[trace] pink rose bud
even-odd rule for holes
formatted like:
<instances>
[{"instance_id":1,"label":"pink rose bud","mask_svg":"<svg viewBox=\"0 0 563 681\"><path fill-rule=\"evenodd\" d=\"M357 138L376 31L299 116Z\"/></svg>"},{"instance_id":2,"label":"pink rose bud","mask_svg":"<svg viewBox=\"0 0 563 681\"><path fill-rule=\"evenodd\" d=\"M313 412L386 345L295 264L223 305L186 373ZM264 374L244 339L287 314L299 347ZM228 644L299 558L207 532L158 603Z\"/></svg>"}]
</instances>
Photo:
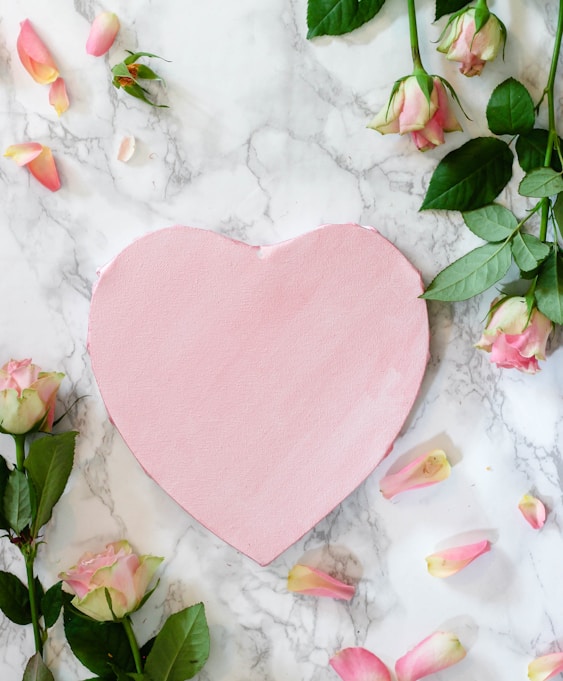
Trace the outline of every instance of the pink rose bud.
<instances>
[{"instance_id":1,"label":"pink rose bud","mask_svg":"<svg viewBox=\"0 0 563 681\"><path fill-rule=\"evenodd\" d=\"M127 541L123 540L106 545L106 550L98 554L86 553L81 557L77 565L58 575L75 596L71 602L78 610L97 621L109 621L122 619L139 608L155 572L164 558L147 555L141 556L136 555Z\"/></svg>"},{"instance_id":2,"label":"pink rose bud","mask_svg":"<svg viewBox=\"0 0 563 681\"><path fill-rule=\"evenodd\" d=\"M110 49L120 28L119 20L116 14L109 12L104 12L97 16L92 24L89 36L86 45L86 52L91 55L96 56L102 56Z\"/></svg>"},{"instance_id":3,"label":"pink rose bud","mask_svg":"<svg viewBox=\"0 0 563 681\"><path fill-rule=\"evenodd\" d=\"M477 9L472 7L457 13L452 16L442 34L437 50L445 54L448 60L461 62L460 70L462 74L469 77L479 75L487 62L495 59L501 46L504 46L506 38L506 29L501 21L487 9ZM477 31L477 24L481 25Z\"/></svg>"},{"instance_id":4,"label":"pink rose bud","mask_svg":"<svg viewBox=\"0 0 563 681\"><path fill-rule=\"evenodd\" d=\"M517 296L498 298L493 301L487 325L476 347L491 353L491 362L502 368L514 368L526 373L536 373L539 369L538 359L545 359L546 344L553 325L551 321L534 307L530 310L526 298Z\"/></svg>"},{"instance_id":5,"label":"pink rose bud","mask_svg":"<svg viewBox=\"0 0 563 681\"><path fill-rule=\"evenodd\" d=\"M419 151L426 151L444 143L444 133L463 130L452 110L444 85L439 77L420 74L406 77L396 82L388 102L367 126L383 134L391 133L410 134ZM425 85L429 95L421 87L421 80L426 81Z\"/></svg>"},{"instance_id":6,"label":"pink rose bud","mask_svg":"<svg viewBox=\"0 0 563 681\"><path fill-rule=\"evenodd\" d=\"M53 424L57 391L65 374L53 372L42 372L39 367L31 363L30 359L20 360L11 360L0 369L0 432L16 435L36 431L50 432Z\"/></svg>"}]
</instances>

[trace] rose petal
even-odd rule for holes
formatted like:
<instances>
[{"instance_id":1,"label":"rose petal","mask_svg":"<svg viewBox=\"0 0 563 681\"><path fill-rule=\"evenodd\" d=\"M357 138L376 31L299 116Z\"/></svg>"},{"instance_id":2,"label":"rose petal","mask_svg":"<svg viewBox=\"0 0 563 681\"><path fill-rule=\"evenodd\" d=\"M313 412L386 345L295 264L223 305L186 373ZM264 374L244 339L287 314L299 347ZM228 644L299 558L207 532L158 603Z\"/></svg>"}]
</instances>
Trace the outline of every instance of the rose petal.
<instances>
[{"instance_id":1,"label":"rose petal","mask_svg":"<svg viewBox=\"0 0 563 681\"><path fill-rule=\"evenodd\" d=\"M30 22L27 19L20 24L21 28L17 41L17 50L22 64L35 81L41 84L49 84L56 80L59 75L58 69L54 61L47 48L35 32Z\"/></svg>"},{"instance_id":2,"label":"rose petal","mask_svg":"<svg viewBox=\"0 0 563 681\"><path fill-rule=\"evenodd\" d=\"M50 147L44 146L41 153L36 158L29 162L27 166L34 177L46 187L53 192L57 191L61 185L54 159Z\"/></svg>"},{"instance_id":3,"label":"rose petal","mask_svg":"<svg viewBox=\"0 0 563 681\"><path fill-rule=\"evenodd\" d=\"M464 658L467 653L454 633L438 631L430 635L397 661L395 668L398 681L414 681L452 666Z\"/></svg>"},{"instance_id":4,"label":"rose petal","mask_svg":"<svg viewBox=\"0 0 563 681\"><path fill-rule=\"evenodd\" d=\"M92 24L86 46L86 52L91 55L96 56L100 56L106 53L112 45L119 30L120 26L119 20L115 13L108 12L103 12L95 18Z\"/></svg>"},{"instance_id":5,"label":"rose petal","mask_svg":"<svg viewBox=\"0 0 563 681\"><path fill-rule=\"evenodd\" d=\"M385 476L380 480L380 489L384 497L389 499L401 492L435 484L448 478L451 471L451 466L444 451L437 449L418 457L396 473Z\"/></svg>"},{"instance_id":6,"label":"rose petal","mask_svg":"<svg viewBox=\"0 0 563 681\"><path fill-rule=\"evenodd\" d=\"M487 539L479 542L453 548L438 552L426 557L428 572L433 576L441 578L445 578L457 573L482 554L490 550L490 543Z\"/></svg>"},{"instance_id":7,"label":"rose petal","mask_svg":"<svg viewBox=\"0 0 563 681\"><path fill-rule=\"evenodd\" d=\"M128 162L132 157L135 151L136 146L136 142L135 137L131 136L125 136L122 141L119 148L117 158L120 161L124 162Z\"/></svg>"},{"instance_id":8,"label":"rose petal","mask_svg":"<svg viewBox=\"0 0 563 681\"><path fill-rule=\"evenodd\" d=\"M563 671L563 653L559 652L538 657L528 665L528 676L531 681L546 681Z\"/></svg>"},{"instance_id":9,"label":"rose petal","mask_svg":"<svg viewBox=\"0 0 563 681\"><path fill-rule=\"evenodd\" d=\"M5 157L11 158L20 166L25 166L41 154L43 147L40 143L34 142L26 143L11 145L4 154Z\"/></svg>"},{"instance_id":10,"label":"rose petal","mask_svg":"<svg viewBox=\"0 0 563 681\"><path fill-rule=\"evenodd\" d=\"M541 529L545 523L546 517L546 509L544 504L538 499L532 495L524 494L517 506L526 520L534 529Z\"/></svg>"},{"instance_id":11,"label":"rose petal","mask_svg":"<svg viewBox=\"0 0 563 681\"><path fill-rule=\"evenodd\" d=\"M67 94L65 82L62 77L58 77L51 85L49 93L49 102L55 109L58 116L67 111L69 107L69 99Z\"/></svg>"},{"instance_id":12,"label":"rose petal","mask_svg":"<svg viewBox=\"0 0 563 681\"><path fill-rule=\"evenodd\" d=\"M329 663L338 675L345 681L391 681L390 672L382 661L375 655L366 649L359 647L351 647L342 650L330 659Z\"/></svg>"},{"instance_id":13,"label":"rose petal","mask_svg":"<svg viewBox=\"0 0 563 681\"><path fill-rule=\"evenodd\" d=\"M290 571L288 577L288 590L292 592L323 597L329 597L339 599L343 599L348 601L355 595L355 587L344 583L317 569L308 566L297 564Z\"/></svg>"}]
</instances>

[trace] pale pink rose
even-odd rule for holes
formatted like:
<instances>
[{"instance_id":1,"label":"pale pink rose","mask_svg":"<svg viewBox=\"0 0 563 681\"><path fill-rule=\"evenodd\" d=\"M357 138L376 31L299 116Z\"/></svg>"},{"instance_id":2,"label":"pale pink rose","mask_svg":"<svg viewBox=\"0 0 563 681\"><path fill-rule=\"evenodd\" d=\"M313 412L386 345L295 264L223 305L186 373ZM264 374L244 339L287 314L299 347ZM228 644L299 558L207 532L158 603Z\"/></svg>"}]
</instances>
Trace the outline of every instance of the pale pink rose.
<instances>
[{"instance_id":1,"label":"pale pink rose","mask_svg":"<svg viewBox=\"0 0 563 681\"><path fill-rule=\"evenodd\" d=\"M98 621L107 621L122 619L134 611L140 606L155 572L163 559L158 557L148 555L140 556L136 555L126 540L107 544L105 551L98 554L86 553L81 557L78 564L67 571L58 575L75 595L71 603L81 612ZM111 609L107 599L111 602Z\"/></svg>"},{"instance_id":2,"label":"pale pink rose","mask_svg":"<svg viewBox=\"0 0 563 681\"><path fill-rule=\"evenodd\" d=\"M461 62L460 72L469 77L480 74L486 62L494 60L505 41L505 27L494 14L489 13L489 17L480 30L476 32L475 8L470 8L451 19L447 25L437 50L446 54L447 60Z\"/></svg>"},{"instance_id":3,"label":"pale pink rose","mask_svg":"<svg viewBox=\"0 0 563 681\"><path fill-rule=\"evenodd\" d=\"M526 373L536 373L540 368L537 359L545 359L546 344L553 325L549 319L534 307L530 316L527 302L524 297L513 296L502 299L495 299L491 306L492 313L485 329L476 347L491 353L491 362L502 368L515 368Z\"/></svg>"},{"instance_id":4,"label":"pale pink rose","mask_svg":"<svg viewBox=\"0 0 563 681\"><path fill-rule=\"evenodd\" d=\"M444 143L444 132L458 131L462 129L451 108L446 91L442 82L439 77L418 76L426 80L431 90L428 98L421 87L417 76L413 75L398 81L388 102L367 126L383 134L394 133L404 134L409 132L418 149L424 151Z\"/></svg>"},{"instance_id":5,"label":"pale pink rose","mask_svg":"<svg viewBox=\"0 0 563 681\"><path fill-rule=\"evenodd\" d=\"M91 55L96 56L102 56L110 49L120 28L120 23L116 14L109 12L103 12L95 18L92 24L86 46L86 52Z\"/></svg>"},{"instance_id":6,"label":"pale pink rose","mask_svg":"<svg viewBox=\"0 0 563 681\"><path fill-rule=\"evenodd\" d=\"M42 372L39 367L31 363L30 358L21 361L11 360L0 369L0 432L16 435L36 431L50 432L53 424L56 398L57 393L64 374L55 372Z\"/></svg>"}]
</instances>

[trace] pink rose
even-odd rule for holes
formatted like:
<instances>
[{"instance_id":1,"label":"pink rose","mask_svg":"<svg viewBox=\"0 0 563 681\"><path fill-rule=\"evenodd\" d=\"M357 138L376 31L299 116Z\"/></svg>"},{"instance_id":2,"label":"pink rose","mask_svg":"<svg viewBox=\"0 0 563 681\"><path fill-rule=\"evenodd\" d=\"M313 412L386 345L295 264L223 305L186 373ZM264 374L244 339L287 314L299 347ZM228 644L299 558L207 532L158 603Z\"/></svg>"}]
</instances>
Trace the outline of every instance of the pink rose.
<instances>
[{"instance_id":1,"label":"pink rose","mask_svg":"<svg viewBox=\"0 0 563 681\"><path fill-rule=\"evenodd\" d=\"M447 25L437 50L446 54L448 60L461 62L460 72L464 75L470 77L480 74L486 62L494 60L501 46L505 43L506 30L501 21L493 14L487 11L488 17L480 29L476 32L476 8L470 8L453 16Z\"/></svg>"},{"instance_id":2,"label":"pink rose","mask_svg":"<svg viewBox=\"0 0 563 681\"><path fill-rule=\"evenodd\" d=\"M55 407L56 395L64 374L53 372L42 372L39 367L31 363L30 359L20 360L11 360L0 369L0 431L6 433L17 435L39 430L50 433L53 424Z\"/></svg>"},{"instance_id":3,"label":"pink rose","mask_svg":"<svg viewBox=\"0 0 563 681\"><path fill-rule=\"evenodd\" d=\"M547 340L552 328L552 322L535 307L530 316L526 298L514 296L505 298L499 303L500 299L495 299L490 307L492 311L486 327L476 347L491 353L491 361L503 368L514 368L527 373L536 373L539 369L538 359L545 359L545 353Z\"/></svg>"},{"instance_id":4,"label":"pink rose","mask_svg":"<svg viewBox=\"0 0 563 681\"><path fill-rule=\"evenodd\" d=\"M85 553L80 559L78 564L65 573L60 573L59 576L75 595L71 603L83 613L98 621L121 620L140 606L155 572L164 558L146 555L138 557L126 540L107 544L105 551L99 554ZM111 610L107 599L111 602Z\"/></svg>"},{"instance_id":5,"label":"pink rose","mask_svg":"<svg viewBox=\"0 0 563 681\"><path fill-rule=\"evenodd\" d=\"M388 102L367 126L383 134L392 133L406 134L411 133L412 138L419 150L426 151L445 142L444 132L458 131L462 129L450 107L450 103L442 81L437 77L425 75L412 75L397 81ZM419 79L425 79L429 94L427 95L420 85Z\"/></svg>"}]
</instances>

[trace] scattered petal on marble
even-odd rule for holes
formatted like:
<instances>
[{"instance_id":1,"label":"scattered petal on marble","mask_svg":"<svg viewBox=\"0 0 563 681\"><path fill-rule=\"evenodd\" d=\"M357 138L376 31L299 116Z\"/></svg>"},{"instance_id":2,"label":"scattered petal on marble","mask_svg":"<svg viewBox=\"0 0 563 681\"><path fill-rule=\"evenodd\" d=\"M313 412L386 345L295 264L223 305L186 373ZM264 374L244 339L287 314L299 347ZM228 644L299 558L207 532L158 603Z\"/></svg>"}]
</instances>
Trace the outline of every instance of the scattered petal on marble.
<instances>
[{"instance_id":1,"label":"scattered petal on marble","mask_svg":"<svg viewBox=\"0 0 563 681\"><path fill-rule=\"evenodd\" d=\"M437 449L422 455L413 460L397 473L384 476L380 482L380 489L384 497L389 499L402 492L435 484L448 478L451 471L451 466L444 451Z\"/></svg>"},{"instance_id":2,"label":"scattered petal on marble","mask_svg":"<svg viewBox=\"0 0 563 681\"><path fill-rule=\"evenodd\" d=\"M136 142L135 137L131 136L127 136L122 139L119 149L117 157L119 161L127 162L131 159L134 154L136 146Z\"/></svg>"},{"instance_id":3,"label":"scattered petal on marble","mask_svg":"<svg viewBox=\"0 0 563 681\"><path fill-rule=\"evenodd\" d=\"M430 635L397 661L395 667L397 681L414 681L447 668L461 661L466 656L466 652L455 633L439 631Z\"/></svg>"},{"instance_id":4,"label":"scattered petal on marble","mask_svg":"<svg viewBox=\"0 0 563 681\"><path fill-rule=\"evenodd\" d=\"M49 97L49 102L55 109L58 116L67 111L69 107L69 100L66 88L65 82L62 77L58 77L50 86Z\"/></svg>"},{"instance_id":5,"label":"scattered petal on marble","mask_svg":"<svg viewBox=\"0 0 563 681\"><path fill-rule=\"evenodd\" d=\"M53 82L59 77L59 71L52 57L47 48L36 33L30 22L27 19L20 23L21 28L17 41L17 50L22 64L35 81L41 84L48 84Z\"/></svg>"},{"instance_id":6,"label":"scattered petal on marble","mask_svg":"<svg viewBox=\"0 0 563 681\"><path fill-rule=\"evenodd\" d=\"M36 143L12 144L6 151L4 156L13 158L19 166L25 165L36 179L53 192L59 190L61 185L58 173L52 153L50 148Z\"/></svg>"},{"instance_id":7,"label":"scattered petal on marble","mask_svg":"<svg viewBox=\"0 0 563 681\"><path fill-rule=\"evenodd\" d=\"M547 681L563 671L563 653L560 652L556 653L548 654L537 658L530 663L528 667L528 676L531 681Z\"/></svg>"},{"instance_id":8,"label":"scattered petal on marble","mask_svg":"<svg viewBox=\"0 0 563 681\"><path fill-rule=\"evenodd\" d=\"M290 571L288 577L288 591L309 595L347 600L351 600L355 593L355 587L344 583L317 569L308 566L297 564Z\"/></svg>"},{"instance_id":9,"label":"scattered petal on marble","mask_svg":"<svg viewBox=\"0 0 563 681\"><path fill-rule=\"evenodd\" d=\"M517 506L526 520L534 529L541 529L545 523L546 517L546 509L544 504L537 498L528 494L524 494Z\"/></svg>"},{"instance_id":10,"label":"scattered petal on marble","mask_svg":"<svg viewBox=\"0 0 563 681\"><path fill-rule=\"evenodd\" d=\"M483 541L444 550L430 555L426 557L428 571L433 577L446 578L460 571L482 554L489 551L491 546L488 540Z\"/></svg>"},{"instance_id":11,"label":"scattered petal on marble","mask_svg":"<svg viewBox=\"0 0 563 681\"><path fill-rule=\"evenodd\" d=\"M86 45L86 52L91 55L96 56L102 56L110 49L115 39L120 27L120 23L116 14L106 11L97 16L92 23L88 39Z\"/></svg>"},{"instance_id":12,"label":"scattered petal on marble","mask_svg":"<svg viewBox=\"0 0 563 681\"><path fill-rule=\"evenodd\" d=\"M362 647L351 647L342 650L331 658L329 663L337 674L345 681L391 681L391 676L389 671L383 662L374 654Z\"/></svg>"}]
</instances>

